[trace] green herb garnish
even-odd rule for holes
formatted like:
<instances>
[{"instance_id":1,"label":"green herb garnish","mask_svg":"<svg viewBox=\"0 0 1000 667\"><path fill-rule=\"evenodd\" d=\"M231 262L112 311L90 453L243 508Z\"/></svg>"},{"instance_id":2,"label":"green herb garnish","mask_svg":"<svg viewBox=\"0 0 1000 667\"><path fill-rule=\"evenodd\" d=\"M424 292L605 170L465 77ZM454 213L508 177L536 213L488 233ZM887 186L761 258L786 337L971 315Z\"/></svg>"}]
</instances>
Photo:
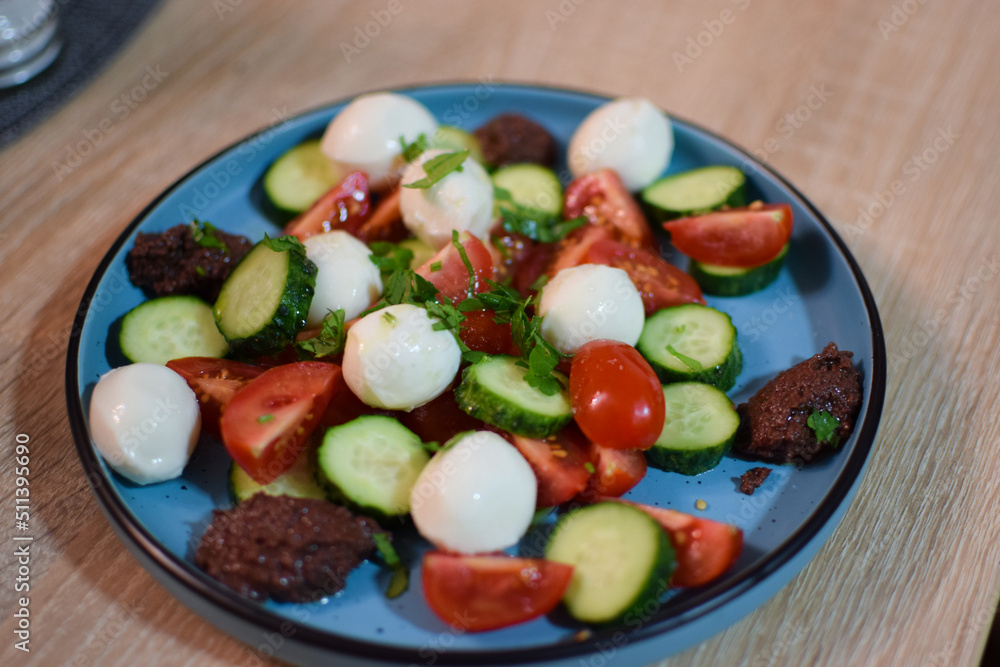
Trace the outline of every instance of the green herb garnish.
<instances>
[{"instance_id":1,"label":"green herb garnish","mask_svg":"<svg viewBox=\"0 0 1000 667\"><path fill-rule=\"evenodd\" d=\"M400 245L383 241L374 241L368 244L373 253L368 257L382 273L390 273L397 270L410 268L415 254L409 249Z\"/></svg>"},{"instance_id":2,"label":"green herb garnish","mask_svg":"<svg viewBox=\"0 0 1000 667\"><path fill-rule=\"evenodd\" d=\"M385 533L373 533L372 537L379 555L383 562L392 572L392 576L385 594L387 598L392 599L397 597L408 589L408 569L403 563L388 537Z\"/></svg>"},{"instance_id":3,"label":"green herb garnish","mask_svg":"<svg viewBox=\"0 0 1000 667\"><path fill-rule=\"evenodd\" d=\"M828 443L835 448L840 444L840 436L835 432L840 424L840 420L831 413L827 411L813 411L807 419L807 426L812 429L817 439L821 443Z\"/></svg>"},{"instance_id":4,"label":"green herb garnish","mask_svg":"<svg viewBox=\"0 0 1000 667\"><path fill-rule=\"evenodd\" d=\"M428 148L428 142L425 134L421 133L412 143L407 143L402 134L399 138L400 144L402 148L402 157L407 163L411 163L421 155Z\"/></svg>"},{"instance_id":5,"label":"green herb garnish","mask_svg":"<svg viewBox=\"0 0 1000 667\"><path fill-rule=\"evenodd\" d=\"M296 343L295 347L303 357L320 358L337 354L343 350L346 339L345 323L346 313L342 308L335 311L329 311L322 321L321 331L314 337Z\"/></svg>"},{"instance_id":6,"label":"green herb garnish","mask_svg":"<svg viewBox=\"0 0 1000 667\"><path fill-rule=\"evenodd\" d=\"M194 241L201 247L219 249L228 255L228 248L222 240L216 227L208 222L202 222L195 219L189 223L189 229Z\"/></svg>"},{"instance_id":7,"label":"green herb garnish","mask_svg":"<svg viewBox=\"0 0 1000 667\"><path fill-rule=\"evenodd\" d=\"M271 250L276 252L291 251L301 252L305 256L306 250L302 243L297 237L290 235L286 235L274 238L271 238L265 233L262 243Z\"/></svg>"},{"instance_id":8,"label":"green herb garnish","mask_svg":"<svg viewBox=\"0 0 1000 667\"><path fill-rule=\"evenodd\" d=\"M429 267L431 272L437 272L441 271L442 267L442 261L438 261L433 263Z\"/></svg>"},{"instance_id":9,"label":"green herb garnish","mask_svg":"<svg viewBox=\"0 0 1000 667\"><path fill-rule=\"evenodd\" d=\"M692 371L699 371L703 370L703 366L699 361L681 353L675 349L672 345L668 344L666 349L669 353L680 361Z\"/></svg>"},{"instance_id":10,"label":"green herb garnish","mask_svg":"<svg viewBox=\"0 0 1000 667\"><path fill-rule=\"evenodd\" d=\"M453 172L462 170L462 164L469 155L469 149L460 151L440 154L427 160L422 166L426 175L421 179L409 184L404 184L403 187L414 189L426 189L431 187Z\"/></svg>"},{"instance_id":11,"label":"green herb garnish","mask_svg":"<svg viewBox=\"0 0 1000 667\"><path fill-rule=\"evenodd\" d=\"M274 416L271 414L265 414L257 417L257 422L262 424L273 420Z\"/></svg>"},{"instance_id":12,"label":"green herb garnish","mask_svg":"<svg viewBox=\"0 0 1000 667\"><path fill-rule=\"evenodd\" d=\"M570 220L563 220L559 217L543 211L517 203L508 190L494 186L494 199L502 204L498 207L503 229L508 232L521 234L536 241L549 243L559 241L571 232L587 223L587 217L579 216Z\"/></svg>"}]
</instances>

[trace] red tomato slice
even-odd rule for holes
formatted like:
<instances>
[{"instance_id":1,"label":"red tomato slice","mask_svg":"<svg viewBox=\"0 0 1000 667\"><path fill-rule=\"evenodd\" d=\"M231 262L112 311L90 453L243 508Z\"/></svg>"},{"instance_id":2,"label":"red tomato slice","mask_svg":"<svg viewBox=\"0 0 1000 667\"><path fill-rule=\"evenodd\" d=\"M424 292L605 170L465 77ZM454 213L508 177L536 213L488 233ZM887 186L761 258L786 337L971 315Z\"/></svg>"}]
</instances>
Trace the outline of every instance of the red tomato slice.
<instances>
[{"instance_id":1,"label":"red tomato slice","mask_svg":"<svg viewBox=\"0 0 1000 667\"><path fill-rule=\"evenodd\" d=\"M189 357L168 361L166 366L181 375L195 393L199 402L203 430L217 437L221 436L219 422L225 408L237 391L254 378L263 373L264 369L244 363L223 359L203 357Z\"/></svg>"},{"instance_id":2,"label":"red tomato slice","mask_svg":"<svg viewBox=\"0 0 1000 667\"><path fill-rule=\"evenodd\" d=\"M625 270L642 296L645 313L649 315L665 307L689 303L705 303L704 297L696 281L687 273L669 263L657 254L643 249L638 249L610 239L597 239L588 247L581 263L605 264Z\"/></svg>"},{"instance_id":3,"label":"red tomato slice","mask_svg":"<svg viewBox=\"0 0 1000 667\"><path fill-rule=\"evenodd\" d=\"M438 397L408 412L395 413L401 423L415 433L425 442L436 442L443 444L459 433L471 430L482 430L486 427L483 422L471 416L460 408L455 399L453 390L449 388Z\"/></svg>"},{"instance_id":4,"label":"red tomato slice","mask_svg":"<svg viewBox=\"0 0 1000 667\"><path fill-rule=\"evenodd\" d=\"M482 352L493 355L502 354L518 356L519 354L513 342L510 323L498 324L494 321L495 313L489 310L465 312L465 318L459 333L459 337L471 350Z\"/></svg>"},{"instance_id":5,"label":"red tomato slice","mask_svg":"<svg viewBox=\"0 0 1000 667\"><path fill-rule=\"evenodd\" d=\"M423 265L416 269L416 273L427 279L437 287L441 295L451 300L456 305L468 296L469 282L469 272L455 245L449 242ZM474 293L488 291L491 287L485 282L494 278L493 259L488 249L477 237L463 232L460 236L460 242L472 267L474 275Z\"/></svg>"},{"instance_id":6,"label":"red tomato slice","mask_svg":"<svg viewBox=\"0 0 1000 667\"><path fill-rule=\"evenodd\" d=\"M673 245L681 252L698 261L712 264L748 268L764 264L775 258L792 236L792 212L789 204L764 204L757 202L749 206L730 209L666 222L662 225L670 234Z\"/></svg>"},{"instance_id":7,"label":"red tomato slice","mask_svg":"<svg viewBox=\"0 0 1000 667\"><path fill-rule=\"evenodd\" d=\"M443 621L460 630L474 632L492 630L527 621L548 613L559 603L572 578L573 566L539 558L522 558L506 556L462 556L430 551L423 557L422 576L424 596L429 606Z\"/></svg>"},{"instance_id":8,"label":"red tomato slice","mask_svg":"<svg viewBox=\"0 0 1000 667\"><path fill-rule=\"evenodd\" d=\"M380 200L378 204L374 209L369 219L361 225L356 235L361 240L366 243L370 243L374 241L384 241L397 242L407 237L408 231L403 223L399 205L400 199L400 191L398 187Z\"/></svg>"},{"instance_id":9,"label":"red tomato slice","mask_svg":"<svg viewBox=\"0 0 1000 667\"><path fill-rule=\"evenodd\" d=\"M632 246L658 249L649 224L635 200L626 188L617 173L610 169L601 169L576 178L567 186L564 196L564 218L569 219L583 215L593 224L604 227L614 232L616 236Z\"/></svg>"},{"instance_id":10,"label":"red tomato slice","mask_svg":"<svg viewBox=\"0 0 1000 667\"><path fill-rule=\"evenodd\" d=\"M259 484L267 484L289 468L305 447L307 439L319 422L340 381L341 371L339 366L321 362L298 362L269 369L247 384L233 396L220 420L222 438L227 450L234 460Z\"/></svg>"},{"instance_id":11,"label":"red tomato slice","mask_svg":"<svg viewBox=\"0 0 1000 667\"><path fill-rule=\"evenodd\" d=\"M589 444L575 428L565 428L556 435L543 439L537 439L513 434L513 443L529 463L538 481L537 507L549 507L565 503L585 489L591 476L588 466L589 458Z\"/></svg>"},{"instance_id":12,"label":"red tomato slice","mask_svg":"<svg viewBox=\"0 0 1000 667\"><path fill-rule=\"evenodd\" d=\"M662 433L665 417L665 404L661 383L650 365L633 346L618 341L596 340L584 344L573 357L569 378L569 393L576 423L590 440L600 445L617 449L649 449Z\"/></svg>"},{"instance_id":13,"label":"red tomato slice","mask_svg":"<svg viewBox=\"0 0 1000 667\"><path fill-rule=\"evenodd\" d=\"M669 509L656 507L628 501L618 501L627 503L644 511L659 522L668 534L675 551L677 566L671 577L670 584L680 587L701 586L719 577L731 568L741 554L743 541L742 531L734 526Z\"/></svg>"},{"instance_id":14,"label":"red tomato slice","mask_svg":"<svg viewBox=\"0 0 1000 667\"><path fill-rule=\"evenodd\" d=\"M351 172L341 182L330 189L308 209L291 221L285 228L284 233L295 236L302 240L317 234L337 229L346 231L356 236L368 217L371 203L367 175L363 172Z\"/></svg>"},{"instance_id":15,"label":"red tomato slice","mask_svg":"<svg viewBox=\"0 0 1000 667\"><path fill-rule=\"evenodd\" d=\"M618 497L625 494L639 483L647 472L647 463L645 455L640 449L616 449L591 443L591 459L594 470L586 488L577 498L584 502L593 503L605 496Z\"/></svg>"}]
</instances>

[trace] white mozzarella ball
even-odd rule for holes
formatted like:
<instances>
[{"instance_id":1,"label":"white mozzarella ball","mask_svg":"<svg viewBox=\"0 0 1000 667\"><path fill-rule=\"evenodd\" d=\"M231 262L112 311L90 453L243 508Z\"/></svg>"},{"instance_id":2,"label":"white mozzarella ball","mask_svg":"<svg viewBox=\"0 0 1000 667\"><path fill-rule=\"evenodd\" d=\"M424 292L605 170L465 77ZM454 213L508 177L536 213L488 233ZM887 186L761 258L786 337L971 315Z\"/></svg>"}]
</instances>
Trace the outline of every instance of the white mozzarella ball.
<instances>
[{"instance_id":1,"label":"white mozzarella ball","mask_svg":"<svg viewBox=\"0 0 1000 667\"><path fill-rule=\"evenodd\" d=\"M344 308L346 320L353 319L370 306L381 294L383 287L379 270L370 260L371 250L362 242L345 231L337 230L310 237L304 241L307 257L317 265L316 285L307 320L307 327L318 327L328 312Z\"/></svg>"},{"instance_id":2,"label":"white mozzarella ball","mask_svg":"<svg viewBox=\"0 0 1000 667\"><path fill-rule=\"evenodd\" d=\"M364 403L377 408L410 410L435 398L446 390L457 373L461 360L461 352L454 334L447 330L434 330L433 326L438 320L429 316L425 309L409 304L399 304L370 313L356 323L348 330L342 368L345 380L352 392Z\"/></svg>"},{"instance_id":3,"label":"white mozzarella ball","mask_svg":"<svg viewBox=\"0 0 1000 667\"><path fill-rule=\"evenodd\" d=\"M426 107L410 97L396 93L380 92L359 96L347 105L328 125L321 142L321 150L335 165L348 171L361 170L367 174L374 189L382 189L395 181L402 163L401 153L403 148L400 138L409 143L415 142L422 133L430 140L437 131L438 122Z\"/></svg>"},{"instance_id":4,"label":"white mozzarella ball","mask_svg":"<svg viewBox=\"0 0 1000 667\"><path fill-rule=\"evenodd\" d=\"M672 125L666 115L649 101L643 98L622 98L607 103L592 111L577 128L569 144L568 161L572 173L576 176L603 168L610 168L617 172L628 189L634 191L644 188L655 180L663 173L671 158L674 146Z\"/></svg>"},{"instance_id":5,"label":"white mozzarella ball","mask_svg":"<svg viewBox=\"0 0 1000 667\"><path fill-rule=\"evenodd\" d=\"M486 238L493 223L493 183L483 167L469 157L461 164L462 171L453 171L427 189L401 187L400 208L404 224L413 234L434 248L439 249L451 242L453 230L466 231L479 238ZM426 177L423 165L427 160L449 151L435 149L427 151L407 167L402 176L402 184L412 183Z\"/></svg>"},{"instance_id":6,"label":"white mozzarella ball","mask_svg":"<svg viewBox=\"0 0 1000 667\"><path fill-rule=\"evenodd\" d=\"M95 446L107 463L119 474L139 484L147 484L173 479L181 474L198 440L201 422L199 404L194 392L180 375L162 365L150 363L137 363L111 370L100 378L92 394L89 413L90 429Z\"/></svg>"},{"instance_id":7,"label":"white mozzarella ball","mask_svg":"<svg viewBox=\"0 0 1000 667\"><path fill-rule=\"evenodd\" d=\"M537 482L531 467L517 449L498 434L486 430L466 434L434 456L422 471L412 490L410 499L411 515L419 533L438 548L464 553L485 553L501 550L516 544L530 526L536 506Z\"/></svg>"},{"instance_id":8,"label":"white mozzarella ball","mask_svg":"<svg viewBox=\"0 0 1000 667\"><path fill-rule=\"evenodd\" d=\"M538 311L543 317L541 328L542 336L563 354L573 354L584 344L592 340L609 339L633 345L638 341L644 322L644 305L640 294L624 270L604 265L586 264L560 270L543 288Z\"/></svg>"}]
</instances>

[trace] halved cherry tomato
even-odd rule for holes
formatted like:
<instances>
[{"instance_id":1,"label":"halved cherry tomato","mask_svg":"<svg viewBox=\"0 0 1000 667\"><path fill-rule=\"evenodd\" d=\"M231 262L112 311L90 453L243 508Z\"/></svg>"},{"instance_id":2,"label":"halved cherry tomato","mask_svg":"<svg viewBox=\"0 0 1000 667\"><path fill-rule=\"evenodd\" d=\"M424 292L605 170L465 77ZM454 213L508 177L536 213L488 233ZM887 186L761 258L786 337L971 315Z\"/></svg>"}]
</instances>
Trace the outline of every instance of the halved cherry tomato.
<instances>
[{"instance_id":1,"label":"halved cherry tomato","mask_svg":"<svg viewBox=\"0 0 1000 667\"><path fill-rule=\"evenodd\" d=\"M396 413L401 423L420 437L423 442L437 442L443 444L459 433L471 430L481 430L486 428L483 422L471 416L460 408L455 400L454 391L450 388L436 398L408 412L400 412Z\"/></svg>"},{"instance_id":2,"label":"halved cherry tomato","mask_svg":"<svg viewBox=\"0 0 1000 667\"><path fill-rule=\"evenodd\" d=\"M581 502L592 503L606 496L617 497L623 495L637 485L647 473L647 463L645 455L640 449L616 449L591 443L590 461L595 471L591 476L586 489L577 497Z\"/></svg>"},{"instance_id":3,"label":"halved cherry tomato","mask_svg":"<svg viewBox=\"0 0 1000 667\"><path fill-rule=\"evenodd\" d=\"M677 566L670 579L671 586L692 587L706 584L723 574L733 566L742 551L743 538L741 530L734 526L669 509L621 500L640 509L658 521L666 531L674 548Z\"/></svg>"},{"instance_id":4,"label":"halved cherry tomato","mask_svg":"<svg viewBox=\"0 0 1000 667\"><path fill-rule=\"evenodd\" d=\"M665 307L689 303L705 303L704 297L696 281L687 273L669 263L656 254L647 250L634 248L622 243L609 239L598 239L588 247L583 263L605 264L625 270L642 297L645 313L649 315Z\"/></svg>"},{"instance_id":5,"label":"halved cherry tomato","mask_svg":"<svg viewBox=\"0 0 1000 667\"><path fill-rule=\"evenodd\" d=\"M203 430L217 437L221 436L219 422L225 408L237 391L254 378L263 373L264 369L248 364L230 360L204 357L188 357L168 361L166 366L181 375L195 393L199 402Z\"/></svg>"},{"instance_id":6,"label":"halved cherry tomato","mask_svg":"<svg viewBox=\"0 0 1000 667\"><path fill-rule=\"evenodd\" d=\"M341 371L339 366L321 362L299 362L273 367L248 383L232 397L220 420L223 441L230 455L254 480L264 486L289 468L305 447L307 439L319 422L340 381Z\"/></svg>"},{"instance_id":7,"label":"halved cherry tomato","mask_svg":"<svg viewBox=\"0 0 1000 667\"><path fill-rule=\"evenodd\" d=\"M524 235L506 231L498 224L491 232L491 241L489 245L493 257L497 282L503 282L510 276L516 275L520 267L532 254L537 244L531 239Z\"/></svg>"},{"instance_id":8,"label":"halved cherry tomato","mask_svg":"<svg viewBox=\"0 0 1000 667\"><path fill-rule=\"evenodd\" d=\"M463 556L430 551L423 557L422 580L425 599L436 615L451 626L464 631L474 632L491 630L527 621L548 613L559 603L572 578L573 566L539 558L523 558L507 556Z\"/></svg>"},{"instance_id":9,"label":"halved cherry tomato","mask_svg":"<svg viewBox=\"0 0 1000 667\"><path fill-rule=\"evenodd\" d=\"M749 206L713 212L666 222L662 225L670 234L673 245L681 252L697 261L712 264L748 268L764 264L775 258L792 236L792 212L789 204L764 204L756 202Z\"/></svg>"},{"instance_id":10,"label":"halved cherry tomato","mask_svg":"<svg viewBox=\"0 0 1000 667\"><path fill-rule=\"evenodd\" d=\"M366 243L370 243L374 241L386 241L397 242L407 237L408 231L403 223L399 205L400 199L400 190L398 187L380 200L372 212L370 218L361 225L356 235L361 240Z\"/></svg>"},{"instance_id":11,"label":"halved cherry tomato","mask_svg":"<svg viewBox=\"0 0 1000 667\"><path fill-rule=\"evenodd\" d=\"M538 480L537 507L550 507L567 502L586 488L591 475L588 465L589 459L589 445L576 428L569 427L548 438L538 439L517 435L513 435L513 443L531 466Z\"/></svg>"},{"instance_id":12,"label":"halved cherry tomato","mask_svg":"<svg viewBox=\"0 0 1000 667\"><path fill-rule=\"evenodd\" d=\"M462 258L454 244L449 242L421 266L416 269L416 273L427 279L438 288L440 295L456 304L468 297L469 283L469 272ZM491 287L485 282L494 278L493 260L489 251L477 237L467 233L461 233L459 239L462 246L472 267L474 275L473 293L488 291Z\"/></svg>"},{"instance_id":13,"label":"halved cherry tomato","mask_svg":"<svg viewBox=\"0 0 1000 667\"><path fill-rule=\"evenodd\" d=\"M368 217L371 202L367 175L363 172L351 172L341 182L334 186L305 211L288 223L283 233L295 236L302 240L317 234L337 229L346 231L356 236Z\"/></svg>"},{"instance_id":14,"label":"halved cherry tomato","mask_svg":"<svg viewBox=\"0 0 1000 667\"><path fill-rule=\"evenodd\" d=\"M564 196L564 217L568 220L583 214L593 224L612 230L617 237L632 246L658 249L649 224L635 200L626 188L615 171L606 168L579 176L567 186Z\"/></svg>"},{"instance_id":15,"label":"halved cherry tomato","mask_svg":"<svg viewBox=\"0 0 1000 667\"><path fill-rule=\"evenodd\" d=\"M634 347L622 342L610 340L595 340L584 344L573 357L569 378L569 392L575 421L586 436L596 444L617 449L646 449L652 446L662 432L665 418L665 403L661 383L650 365Z\"/></svg>"},{"instance_id":16,"label":"halved cherry tomato","mask_svg":"<svg viewBox=\"0 0 1000 667\"><path fill-rule=\"evenodd\" d=\"M460 339L472 350L494 355L498 354L515 355L519 354L513 342L510 323L498 324L494 321L495 313L488 310L465 312L465 319L461 327L459 334Z\"/></svg>"}]
</instances>

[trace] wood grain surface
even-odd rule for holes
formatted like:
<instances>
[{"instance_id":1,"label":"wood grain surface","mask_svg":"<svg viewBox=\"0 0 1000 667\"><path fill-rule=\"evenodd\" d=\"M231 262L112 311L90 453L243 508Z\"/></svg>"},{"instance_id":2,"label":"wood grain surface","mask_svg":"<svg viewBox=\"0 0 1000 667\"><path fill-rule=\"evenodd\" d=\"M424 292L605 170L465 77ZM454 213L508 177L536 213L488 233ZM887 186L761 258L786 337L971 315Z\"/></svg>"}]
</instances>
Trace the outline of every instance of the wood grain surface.
<instances>
[{"instance_id":1,"label":"wood grain surface","mask_svg":"<svg viewBox=\"0 0 1000 667\"><path fill-rule=\"evenodd\" d=\"M3 589L0 593L0 665L223 665L268 662L262 655L215 629L156 584L116 537L95 501L76 457L63 399L65 352L74 313L86 284L108 246L143 207L189 168L236 140L284 116L367 90L434 82L489 80L551 84L619 95L641 95L754 151L787 177L829 217L860 263L878 302L890 352L884 417L864 482L839 528L813 561L769 602L725 631L662 664L672 667L718 665L977 665L996 605L1000 556L1000 352L1000 250L997 209L1000 198L1000 6L976 0L838 0L822 3L557 0L492 2L295 2L167 0L111 65L60 111L0 153L0 492ZM18 432L31 438L31 654L14 649L13 446ZM391 5L402 9L357 52L344 51L375 12Z\"/></svg>"}]
</instances>

